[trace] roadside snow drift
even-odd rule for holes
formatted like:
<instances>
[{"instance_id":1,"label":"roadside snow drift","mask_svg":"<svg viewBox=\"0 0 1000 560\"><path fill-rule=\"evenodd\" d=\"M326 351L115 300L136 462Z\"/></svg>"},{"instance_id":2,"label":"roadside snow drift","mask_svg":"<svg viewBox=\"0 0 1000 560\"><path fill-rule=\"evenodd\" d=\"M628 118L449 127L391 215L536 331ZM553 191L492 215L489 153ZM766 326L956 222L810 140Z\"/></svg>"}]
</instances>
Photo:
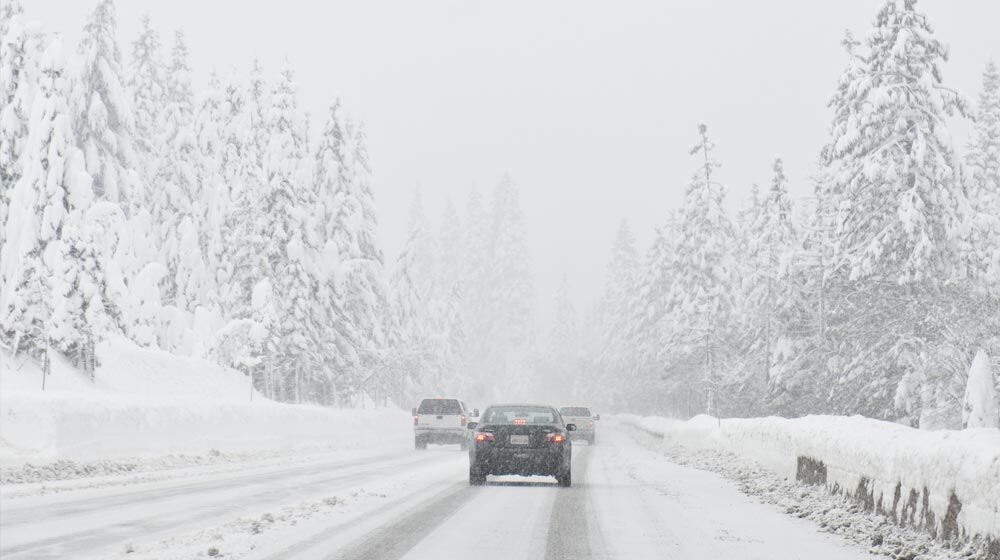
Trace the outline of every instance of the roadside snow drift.
<instances>
[{"instance_id":1,"label":"roadside snow drift","mask_svg":"<svg viewBox=\"0 0 1000 560\"><path fill-rule=\"evenodd\" d=\"M252 402L246 376L204 360L177 357L163 351L140 348L122 339L103 344L98 350L102 365L96 372L94 383L66 363L56 363L42 392L40 370L32 363L12 360L6 355L0 356L0 459L4 466L60 460L86 461L173 454L201 454L213 451L227 452L285 450L309 447L370 448L407 441L411 437L409 416L399 409L350 410L276 403L254 393Z\"/></svg>"},{"instance_id":2,"label":"roadside snow drift","mask_svg":"<svg viewBox=\"0 0 1000 560\"><path fill-rule=\"evenodd\" d=\"M720 420L702 415L685 422L664 418L620 415L623 422L683 446L718 448L750 458L768 468L790 477L798 476L802 457L826 469L822 479L831 490L844 492L870 504L871 508L896 519L902 524L918 526L943 537L949 537L948 523L953 523L967 535L982 535L1000 539L1000 430L987 428L961 430L922 431L897 424L860 417L811 416L797 419L772 418ZM961 504L959 512L952 499L953 494Z\"/></svg>"}]
</instances>

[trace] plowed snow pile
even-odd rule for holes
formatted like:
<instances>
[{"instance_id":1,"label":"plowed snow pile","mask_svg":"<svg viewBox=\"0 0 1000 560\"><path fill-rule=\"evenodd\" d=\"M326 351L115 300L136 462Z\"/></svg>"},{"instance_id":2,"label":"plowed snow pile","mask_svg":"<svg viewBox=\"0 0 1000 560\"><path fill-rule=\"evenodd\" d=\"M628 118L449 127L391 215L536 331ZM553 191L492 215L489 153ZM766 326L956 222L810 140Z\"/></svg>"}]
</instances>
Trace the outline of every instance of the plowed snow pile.
<instances>
[{"instance_id":1,"label":"plowed snow pile","mask_svg":"<svg viewBox=\"0 0 1000 560\"><path fill-rule=\"evenodd\" d=\"M853 491L865 477L877 501L881 495L886 506L892 504L898 482L904 502L912 489L920 496L927 488L930 508L938 521L945 517L952 492L962 504L957 524L968 533L1000 537L1000 430L983 428L954 431L923 431L893 423L859 417L812 416L796 419L773 418L720 420L706 416L699 416L685 422L665 418L622 415L624 422L687 447L721 449L750 458L767 468L791 478L795 478L799 456L825 464L827 486Z\"/></svg>"},{"instance_id":2,"label":"plowed snow pile","mask_svg":"<svg viewBox=\"0 0 1000 560\"><path fill-rule=\"evenodd\" d=\"M391 439L398 441L412 438L408 414L398 409L343 410L316 406L280 404L255 393L251 401L247 376L204 360L178 357L162 351L139 348L127 341L117 340L104 343L97 350L102 365L97 369L94 382L66 363L55 363L42 392L40 370L32 363L0 356L0 463L5 467L66 460L81 462L178 454L233 453L249 451L275 451L314 447L354 449L376 447Z\"/></svg>"}]
</instances>

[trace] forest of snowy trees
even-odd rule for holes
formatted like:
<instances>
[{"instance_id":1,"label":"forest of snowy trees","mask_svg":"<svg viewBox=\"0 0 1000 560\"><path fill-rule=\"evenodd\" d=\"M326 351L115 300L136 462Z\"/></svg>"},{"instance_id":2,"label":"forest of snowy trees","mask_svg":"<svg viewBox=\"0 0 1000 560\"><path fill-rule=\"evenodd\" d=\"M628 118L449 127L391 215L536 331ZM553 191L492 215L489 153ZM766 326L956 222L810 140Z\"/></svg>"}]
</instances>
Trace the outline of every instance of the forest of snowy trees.
<instances>
[{"instance_id":1,"label":"forest of snowy trees","mask_svg":"<svg viewBox=\"0 0 1000 560\"><path fill-rule=\"evenodd\" d=\"M601 385L618 391L613 397L631 409L689 415L705 411L721 415L840 413L891 419L926 428L962 426L964 405L985 395L966 394L967 376L978 350L1000 358L1000 75L994 62L985 69L979 102L972 106L943 81L942 68L948 53L914 0L885 1L863 40L845 36L847 63L829 104L833 114L828 143L821 152L810 199L792 203L780 158L773 161L771 185L754 191L735 217L725 211L726 187L716 181L712 142L705 126L698 128L691 167L695 170L681 210L668 216L643 259L626 224L622 226L611 256L606 293L599 307L601 351L597 359ZM949 119L974 118L974 134L963 152L956 152L948 133ZM983 390L988 401L996 403L996 381Z\"/></svg>"},{"instance_id":2,"label":"forest of snowy trees","mask_svg":"<svg viewBox=\"0 0 1000 560\"><path fill-rule=\"evenodd\" d=\"M429 218L418 190L411 203L408 234L398 259L383 263L364 126L346 117L336 98L325 113L310 118L297 103L293 70L267 72L253 61L247 76L212 74L206 89L195 93L184 33L164 39L147 17L126 58L119 49L113 0L100 0L75 47L25 21L19 0L7 0L0 9L0 344L7 353L30 356L45 367L56 354L94 376L101 341L114 336L177 354L207 358L245 373L261 393L281 401L352 405L363 396L404 401L426 392L457 394L475 402L508 396L588 400L597 406L681 416L840 413L891 419L926 428L962 426L970 401L996 407L996 388L986 356L1000 357L1000 72L989 64L977 103L966 102L941 76L947 51L913 0L886 0L864 39L845 36L846 64L829 102L832 120L807 199L792 200L780 157L769 163L773 180L745 201L727 201L727 187L719 182L710 127L691 127L691 181L684 189L683 207L668 211L645 252L624 220L613 243L604 293L595 304L577 310L565 277L556 294L537 293L518 188L509 176ZM947 124L956 119L974 120L974 134L964 150L954 150ZM969 370L978 351L976 392L967 397Z\"/></svg>"},{"instance_id":3,"label":"forest of snowy trees","mask_svg":"<svg viewBox=\"0 0 1000 560\"><path fill-rule=\"evenodd\" d=\"M13 354L27 353L45 366L56 351L93 376L98 342L110 336L125 336L141 346L157 347L176 354L208 357L253 375L256 387L273 398L291 401L344 402L359 391L374 365L384 361L392 333L387 324L388 300L376 227L363 127L345 117L337 99L332 101L317 139L310 138L307 120L297 105L295 77L288 68L270 77L255 63L247 79L213 75L205 91L194 94L185 35L178 31L166 44L147 18L127 60L118 46L114 3L101 0L87 22L75 57L57 34L45 34L25 22L18 0L4 2L0 18L2 97L0 136L2 175L2 330L4 347Z\"/></svg>"}]
</instances>

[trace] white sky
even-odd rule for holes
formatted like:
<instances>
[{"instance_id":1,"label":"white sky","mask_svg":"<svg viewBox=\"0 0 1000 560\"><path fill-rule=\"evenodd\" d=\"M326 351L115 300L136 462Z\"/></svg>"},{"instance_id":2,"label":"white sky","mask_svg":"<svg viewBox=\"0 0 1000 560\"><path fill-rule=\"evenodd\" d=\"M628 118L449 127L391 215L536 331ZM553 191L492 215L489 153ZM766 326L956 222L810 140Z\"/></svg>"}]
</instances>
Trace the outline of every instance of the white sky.
<instances>
[{"instance_id":1,"label":"white sky","mask_svg":"<svg viewBox=\"0 0 1000 560\"><path fill-rule=\"evenodd\" d=\"M687 154L700 120L709 124L731 200L745 197L752 183L768 185L771 159L781 153L795 194L804 195L830 118L825 104L846 61L839 44L845 28L863 35L881 3L877 0L723 0L699 2L546 0L542 1L416 0L118 0L120 45L128 58L142 13L148 13L167 44L178 26L187 32L196 82L201 87L213 68L225 73L235 67L245 77L252 58L259 57L271 77L288 61L297 73L301 104L321 119L333 95L341 95L349 113L367 123L384 248L392 260L403 240L412 189L420 184L427 210L436 222L449 195L462 208L471 186L487 192L506 170L520 186L541 298L548 299L565 271L581 305L600 293L607 256L619 221L626 216L644 246L669 209L678 205L695 164ZM936 22L938 36L951 46L952 61L945 67L945 81L975 101L982 70L990 56L1000 59L1000 0L922 0L919 5ZM94 0L24 0L27 15L76 42ZM964 144L967 126L955 127L956 144Z\"/></svg>"}]
</instances>

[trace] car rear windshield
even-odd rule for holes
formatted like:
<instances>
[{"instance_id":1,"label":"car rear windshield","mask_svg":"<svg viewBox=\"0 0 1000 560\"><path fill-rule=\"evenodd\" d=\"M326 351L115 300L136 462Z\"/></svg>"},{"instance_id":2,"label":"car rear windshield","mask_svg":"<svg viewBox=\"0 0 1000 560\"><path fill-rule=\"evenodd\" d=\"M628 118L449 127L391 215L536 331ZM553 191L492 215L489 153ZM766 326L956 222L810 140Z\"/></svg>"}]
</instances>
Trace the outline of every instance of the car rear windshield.
<instances>
[{"instance_id":1,"label":"car rear windshield","mask_svg":"<svg viewBox=\"0 0 1000 560\"><path fill-rule=\"evenodd\" d=\"M556 423L556 415L553 409L545 407L519 406L503 406L489 408L484 412L481 423L488 424L552 424Z\"/></svg>"},{"instance_id":2,"label":"car rear windshield","mask_svg":"<svg viewBox=\"0 0 1000 560\"><path fill-rule=\"evenodd\" d=\"M418 414L434 414L438 415L451 414L461 414L462 410L461 406L458 400L454 399L424 399L421 403L418 409Z\"/></svg>"},{"instance_id":3,"label":"car rear windshield","mask_svg":"<svg viewBox=\"0 0 1000 560\"><path fill-rule=\"evenodd\" d=\"M564 416L583 417L587 417L591 416L590 408L582 407L564 407L560 409L560 413Z\"/></svg>"}]
</instances>

